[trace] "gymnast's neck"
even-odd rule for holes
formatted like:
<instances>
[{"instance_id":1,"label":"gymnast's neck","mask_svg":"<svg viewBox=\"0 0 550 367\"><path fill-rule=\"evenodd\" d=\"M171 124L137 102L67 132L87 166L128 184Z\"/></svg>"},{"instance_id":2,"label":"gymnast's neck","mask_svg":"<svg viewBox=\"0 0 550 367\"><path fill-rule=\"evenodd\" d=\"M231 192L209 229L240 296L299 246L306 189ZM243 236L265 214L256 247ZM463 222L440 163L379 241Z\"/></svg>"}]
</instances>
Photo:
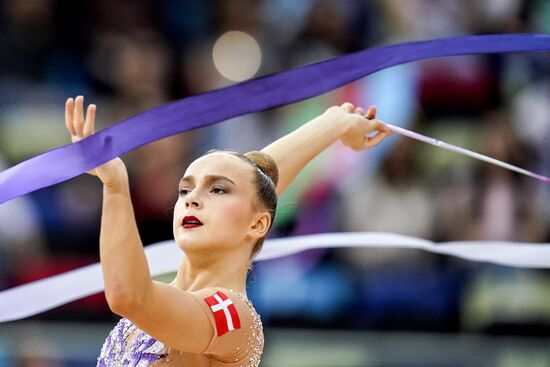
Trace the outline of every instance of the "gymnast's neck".
<instances>
[{"instance_id":1,"label":"gymnast's neck","mask_svg":"<svg viewBox=\"0 0 550 367\"><path fill-rule=\"evenodd\" d=\"M233 290L246 295L246 280L249 263L249 252L241 251L232 251L231 253L223 252L211 252L205 256L204 253L196 254L186 252L180 261L176 277L173 282L174 286L182 290L193 291L211 287L219 287Z\"/></svg>"}]
</instances>

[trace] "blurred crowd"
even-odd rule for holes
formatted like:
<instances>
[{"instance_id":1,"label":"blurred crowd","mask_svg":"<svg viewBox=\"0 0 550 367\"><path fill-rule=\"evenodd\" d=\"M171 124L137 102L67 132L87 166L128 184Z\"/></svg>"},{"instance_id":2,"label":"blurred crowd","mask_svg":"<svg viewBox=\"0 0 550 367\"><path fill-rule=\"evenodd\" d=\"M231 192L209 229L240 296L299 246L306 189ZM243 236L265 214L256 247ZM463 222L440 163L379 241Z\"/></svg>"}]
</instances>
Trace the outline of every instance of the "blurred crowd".
<instances>
[{"instance_id":1,"label":"blurred crowd","mask_svg":"<svg viewBox=\"0 0 550 367\"><path fill-rule=\"evenodd\" d=\"M258 76L367 48L395 43L471 34L504 33L550 33L550 2L543 0L216 0L94 0L3 0L0 15L0 169L7 168L29 157L70 142L62 119L65 98L81 94L98 106L97 129L172 100L230 85L212 62L212 48L217 38L227 31L240 30L256 38L263 56ZM349 101L360 106L378 105L379 118L550 176L550 59L547 53L522 54L457 57L420 62L387 69L320 97L265 112L249 115L152 143L122 157L129 168L136 217L144 244L173 238L171 221L178 180L192 160L210 148L246 150L259 149L334 105ZM343 249L310 251L291 257L256 264L250 275L249 293L267 326L357 328L392 330L478 331L548 335L550 322L550 277L547 271L515 269L460 260L415 250ZM550 191L546 185L512 172L394 136L372 150L356 153L336 144L312 162L281 198L273 237L328 232L359 231L393 232L437 241L488 240L550 243ZM86 175L0 205L0 285L3 289L98 261L99 222L101 214L101 186L95 178ZM43 319L113 320L100 294L39 316Z\"/></svg>"}]
</instances>

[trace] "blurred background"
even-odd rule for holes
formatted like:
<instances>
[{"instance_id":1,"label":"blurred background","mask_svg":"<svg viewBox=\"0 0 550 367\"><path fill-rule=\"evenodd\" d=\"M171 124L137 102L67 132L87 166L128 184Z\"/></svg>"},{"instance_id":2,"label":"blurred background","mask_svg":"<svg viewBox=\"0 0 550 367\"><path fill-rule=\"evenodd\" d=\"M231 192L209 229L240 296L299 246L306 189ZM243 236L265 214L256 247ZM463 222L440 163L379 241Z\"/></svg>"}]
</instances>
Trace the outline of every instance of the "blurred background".
<instances>
[{"instance_id":1,"label":"blurred background","mask_svg":"<svg viewBox=\"0 0 550 367\"><path fill-rule=\"evenodd\" d=\"M63 116L65 98L81 94L98 105L97 130L169 101L361 49L395 43L471 34L504 33L550 33L550 0L154 0L2 0L0 18L0 170L69 141ZM375 366L379 367L550 366L550 273L470 262L415 250L325 249L256 264L250 274L248 293L262 317L267 337L262 366ZM252 114L152 143L124 156L130 174L135 211L144 245L172 238L172 210L177 197L177 182L190 162L210 148L229 148L243 151L259 149L334 105L349 101L360 106L378 105L379 118L547 175L550 171L550 59L548 54L523 54L456 57L418 62L388 69L314 99L257 114ZM387 231L439 241L488 240L550 242L550 186L501 169L393 135L373 150L357 153L336 144L312 162L281 198L273 237L342 231ZM97 179L86 175L0 205L0 290L97 262L102 190ZM106 336L117 320L107 307L102 293L26 320L0 325L0 367L93 366Z\"/></svg>"}]
</instances>

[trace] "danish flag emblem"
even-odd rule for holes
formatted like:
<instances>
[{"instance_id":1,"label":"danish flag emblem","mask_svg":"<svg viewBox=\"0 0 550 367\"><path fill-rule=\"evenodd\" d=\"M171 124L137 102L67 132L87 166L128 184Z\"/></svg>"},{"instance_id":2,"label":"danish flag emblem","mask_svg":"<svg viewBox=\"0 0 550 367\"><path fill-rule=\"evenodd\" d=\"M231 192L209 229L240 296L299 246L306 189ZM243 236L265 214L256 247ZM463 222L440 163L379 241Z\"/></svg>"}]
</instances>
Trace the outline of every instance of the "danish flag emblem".
<instances>
[{"instance_id":1,"label":"danish flag emblem","mask_svg":"<svg viewBox=\"0 0 550 367\"><path fill-rule=\"evenodd\" d=\"M205 301L210 307L214 315L216 323L217 335L221 336L229 331L231 331L241 328L240 320L235 306L229 297L220 291L218 291L211 296L204 299Z\"/></svg>"}]
</instances>

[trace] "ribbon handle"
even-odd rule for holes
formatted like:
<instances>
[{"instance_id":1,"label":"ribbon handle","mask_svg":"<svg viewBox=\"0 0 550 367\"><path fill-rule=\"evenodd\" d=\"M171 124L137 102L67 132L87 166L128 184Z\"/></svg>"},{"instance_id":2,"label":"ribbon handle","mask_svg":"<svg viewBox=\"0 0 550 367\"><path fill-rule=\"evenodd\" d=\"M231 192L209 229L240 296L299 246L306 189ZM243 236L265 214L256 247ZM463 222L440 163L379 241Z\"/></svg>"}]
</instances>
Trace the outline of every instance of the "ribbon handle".
<instances>
[{"instance_id":1,"label":"ribbon handle","mask_svg":"<svg viewBox=\"0 0 550 367\"><path fill-rule=\"evenodd\" d=\"M536 179L545 182L550 183L550 178L516 166L496 159L455 145L448 143L399 127L390 124L386 124L392 131L399 134L434 146L456 153L474 158L516 172Z\"/></svg>"}]
</instances>

